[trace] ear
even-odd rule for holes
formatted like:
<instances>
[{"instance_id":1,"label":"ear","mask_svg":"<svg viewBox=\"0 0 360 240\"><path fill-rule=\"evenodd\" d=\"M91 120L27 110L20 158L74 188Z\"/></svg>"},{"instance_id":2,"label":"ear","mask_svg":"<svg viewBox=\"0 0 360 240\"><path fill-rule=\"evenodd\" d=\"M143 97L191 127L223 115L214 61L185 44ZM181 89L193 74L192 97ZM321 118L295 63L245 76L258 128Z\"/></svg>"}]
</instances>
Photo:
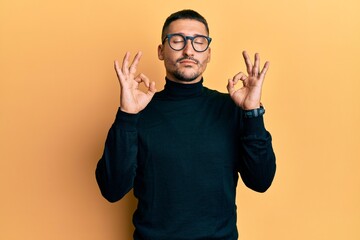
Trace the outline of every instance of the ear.
<instances>
[{"instance_id":1,"label":"ear","mask_svg":"<svg viewBox=\"0 0 360 240\"><path fill-rule=\"evenodd\" d=\"M209 46L208 53L207 63L209 63L211 59L211 49Z\"/></svg>"},{"instance_id":2,"label":"ear","mask_svg":"<svg viewBox=\"0 0 360 240\"><path fill-rule=\"evenodd\" d=\"M165 46L162 44L161 43L158 47L158 59L160 60L164 60L163 47Z\"/></svg>"}]
</instances>

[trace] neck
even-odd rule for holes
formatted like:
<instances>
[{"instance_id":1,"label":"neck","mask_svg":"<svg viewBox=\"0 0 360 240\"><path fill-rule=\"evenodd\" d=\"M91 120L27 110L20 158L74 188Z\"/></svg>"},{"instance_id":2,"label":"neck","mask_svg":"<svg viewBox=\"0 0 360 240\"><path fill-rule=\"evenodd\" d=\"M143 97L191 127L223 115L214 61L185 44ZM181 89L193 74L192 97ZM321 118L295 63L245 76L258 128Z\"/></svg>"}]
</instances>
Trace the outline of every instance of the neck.
<instances>
[{"instance_id":1,"label":"neck","mask_svg":"<svg viewBox=\"0 0 360 240\"><path fill-rule=\"evenodd\" d=\"M171 80L170 79L166 77L166 82L164 90L164 94L169 97L174 98L189 98L199 96L202 94L203 90L203 81L202 77L199 81L186 82L186 84L181 83L183 82L178 82Z\"/></svg>"},{"instance_id":2,"label":"neck","mask_svg":"<svg viewBox=\"0 0 360 240\"><path fill-rule=\"evenodd\" d=\"M194 84L199 82L202 81L203 77L201 75L199 76L195 79L190 81L184 80L180 80L172 76L166 76L166 80L172 81L180 84Z\"/></svg>"}]
</instances>

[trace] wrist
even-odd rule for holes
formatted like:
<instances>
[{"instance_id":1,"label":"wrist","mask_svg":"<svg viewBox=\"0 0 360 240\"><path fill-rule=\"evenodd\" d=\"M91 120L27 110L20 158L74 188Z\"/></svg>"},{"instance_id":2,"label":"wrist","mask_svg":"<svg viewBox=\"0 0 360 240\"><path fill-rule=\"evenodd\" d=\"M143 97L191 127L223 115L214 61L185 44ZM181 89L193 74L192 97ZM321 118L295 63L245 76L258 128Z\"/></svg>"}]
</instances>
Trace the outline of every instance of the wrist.
<instances>
[{"instance_id":1,"label":"wrist","mask_svg":"<svg viewBox=\"0 0 360 240\"><path fill-rule=\"evenodd\" d=\"M249 105L248 103L248 106L243 105L242 108L242 109L246 111L251 110L257 109L263 106L261 102L256 103L258 104L254 103L256 104L251 104Z\"/></svg>"},{"instance_id":2,"label":"wrist","mask_svg":"<svg viewBox=\"0 0 360 240\"><path fill-rule=\"evenodd\" d=\"M137 123L140 115L138 114L133 114L122 111L119 107L117 114L116 115L115 124L121 128L126 130L133 131L137 129Z\"/></svg>"},{"instance_id":3,"label":"wrist","mask_svg":"<svg viewBox=\"0 0 360 240\"><path fill-rule=\"evenodd\" d=\"M244 118L254 118L264 115L265 111L265 110L261 103L260 106L258 108L247 110L243 110L243 114Z\"/></svg>"},{"instance_id":4,"label":"wrist","mask_svg":"<svg viewBox=\"0 0 360 240\"><path fill-rule=\"evenodd\" d=\"M123 106L121 103L119 109L123 112L130 114L137 114L141 111L139 109L132 107Z\"/></svg>"}]
</instances>

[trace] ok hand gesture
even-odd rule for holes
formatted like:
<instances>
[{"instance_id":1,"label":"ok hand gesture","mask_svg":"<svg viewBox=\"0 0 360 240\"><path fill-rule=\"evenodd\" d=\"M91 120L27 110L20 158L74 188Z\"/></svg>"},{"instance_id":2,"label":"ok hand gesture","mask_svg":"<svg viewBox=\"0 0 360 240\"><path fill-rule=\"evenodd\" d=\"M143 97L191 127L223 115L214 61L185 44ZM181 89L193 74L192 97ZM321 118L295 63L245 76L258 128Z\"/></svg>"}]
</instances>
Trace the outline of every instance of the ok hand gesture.
<instances>
[{"instance_id":1,"label":"ok hand gesture","mask_svg":"<svg viewBox=\"0 0 360 240\"><path fill-rule=\"evenodd\" d=\"M249 56L244 50L243 55L247 69L248 76L241 72L240 72L231 79L229 79L227 87L229 93L234 102L240 107L245 110L249 110L261 107L260 106L261 94L263 82L267 71L269 67L269 62L265 62L263 69L260 72L260 58L258 53L255 54L255 61L253 66ZM242 81L243 85L240 89L236 90L235 87L239 80Z\"/></svg>"},{"instance_id":2,"label":"ok hand gesture","mask_svg":"<svg viewBox=\"0 0 360 240\"><path fill-rule=\"evenodd\" d=\"M138 64L142 55L141 51L137 53L131 65L129 67L129 59L131 53L127 52L123 60L121 69L117 60L115 60L114 65L120 85L121 89L120 104L120 109L125 112L129 113L134 114L138 113L146 107L154 95L156 91L155 86L155 82L150 82L150 80L142 73L136 76L135 75ZM142 91L138 88L142 81L148 89L146 93Z\"/></svg>"}]
</instances>

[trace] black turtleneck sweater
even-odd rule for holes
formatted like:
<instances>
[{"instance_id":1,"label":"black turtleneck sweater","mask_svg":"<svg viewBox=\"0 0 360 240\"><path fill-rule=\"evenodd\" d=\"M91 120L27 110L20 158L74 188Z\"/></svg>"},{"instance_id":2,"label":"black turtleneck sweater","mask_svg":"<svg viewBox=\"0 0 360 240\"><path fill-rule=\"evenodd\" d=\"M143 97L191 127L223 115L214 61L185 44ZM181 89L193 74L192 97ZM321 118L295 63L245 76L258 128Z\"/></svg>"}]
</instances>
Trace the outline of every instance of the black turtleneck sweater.
<instances>
[{"instance_id":1,"label":"black turtleneck sweater","mask_svg":"<svg viewBox=\"0 0 360 240\"><path fill-rule=\"evenodd\" d=\"M181 240L212 239L230 240L237 239L235 194L239 173L246 186L258 192L264 192L271 185L275 172L275 158L272 147L270 134L265 130L262 116L254 118L244 118L242 110L236 106L228 95L203 87L202 82L186 85L167 80L163 91L156 93L149 105L140 114L128 114L119 110L106 140L104 153L97 166L96 177L103 196L112 203L120 199L133 188L135 196L138 200L138 206L132 219L135 227L134 240Z\"/></svg>"}]
</instances>

